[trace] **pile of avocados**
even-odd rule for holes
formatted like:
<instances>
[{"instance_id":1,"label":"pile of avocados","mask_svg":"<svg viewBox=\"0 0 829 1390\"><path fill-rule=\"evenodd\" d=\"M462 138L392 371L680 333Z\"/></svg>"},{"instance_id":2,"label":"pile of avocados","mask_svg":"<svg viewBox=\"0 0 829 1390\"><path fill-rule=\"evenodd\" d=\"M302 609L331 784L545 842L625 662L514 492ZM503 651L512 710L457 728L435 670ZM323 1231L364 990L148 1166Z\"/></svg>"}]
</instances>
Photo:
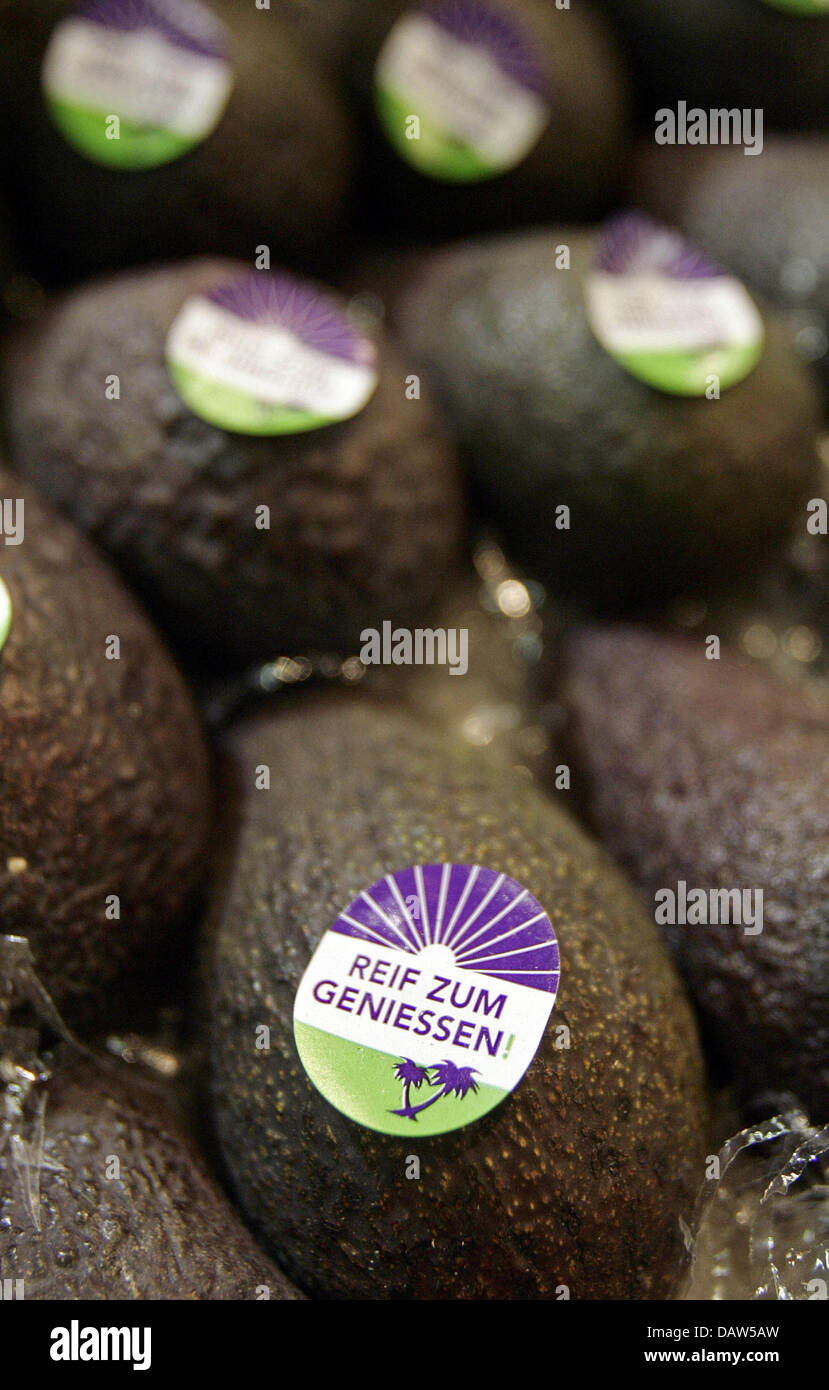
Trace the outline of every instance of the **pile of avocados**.
<instances>
[{"instance_id":1,"label":"pile of avocados","mask_svg":"<svg viewBox=\"0 0 829 1390\"><path fill-rule=\"evenodd\" d=\"M746 1126L793 1114L810 1135L829 1123L829 88L829 6L818 0L335 0L0 0L0 1059L0 1281L19 1281L28 1300L672 1300L681 1296L711 1156ZM659 143L659 114L680 104L765 112L765 145L749 150L735 120L730 145Z\"/></svg>"}]
</instances>

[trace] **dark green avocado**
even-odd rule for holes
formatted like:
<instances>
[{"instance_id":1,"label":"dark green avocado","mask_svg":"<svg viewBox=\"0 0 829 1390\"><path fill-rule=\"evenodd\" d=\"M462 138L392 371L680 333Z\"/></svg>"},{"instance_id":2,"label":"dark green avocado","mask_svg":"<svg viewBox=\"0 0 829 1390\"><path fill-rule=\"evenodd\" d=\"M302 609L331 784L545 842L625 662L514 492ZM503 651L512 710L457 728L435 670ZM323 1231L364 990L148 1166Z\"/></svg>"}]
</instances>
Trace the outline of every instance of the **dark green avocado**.
<instances>
[{"instance_id":1,"label":"dark green avocado","mask_svg":"<svg viewBox=\"0 0 829 1390\"><path fill-rule=\"evenodd\" d=\"M411 167L394 149L379 123L374 102L374 74L378 57L393 26L403 14L428 11L428 5L396 0L381 4L364 4L353 37L348 83L362 127L364 143L361 206L371 228L382 222L408 239L413 229L432 237L501 229L551 219L590 218L609 206L616 190L627 136L629 102L626 75L617 47L601 16L581 3L560 11L553 0L487 0L486 7L497 21L515 25L527 37L548 82L550 118L536 144L518 164L490 179L463 184L439 181Z\"/></svg>"},{"instance_id":2,"label":"dark green avocado","mask_svg":"<svg viewBox=\"0 0 829 1390\"><path fill-rule=\"evenodd\" d=\"M97 271L164 257L211 253L253 257L257 245L268 244L273 258L317 266L332 254L349 194L354 160L349 119L328 75L294 38L277 12L234 0L198 0L228 26L235 82L225 113L210 136L177 160L145 171L101 167L73 148L53 124L41 91L41 67L54 25L72 11L75 0L0 0L0 45L5 63L0 113L5 134L0 166L15 193L14 208L19 242L30 269L48 283L64 284Z\"/></svg>"},{"instance_id":3,"label":"dark green avocado","mask_svg":"<svg viewBox=\"0 0 829 1390\"><path fill-rule=\"evenodd\" d=\"M33 1091L21 1123L12 1122L12 1139L0 1156L0 1269L5 1280L22 1280L25 1300L189 1300L296 1299L301 1297L255 1243L205 1167L203 1161L161 1097L145 1083L118 1075L111 1065L104 1070L89 1062L67 1061ZM44 1106L42 1133L39 1107Z\"/></svg>"},{"instance_id":4,"label":"dark green avocado","mask_svg":"<svg viewBox=\"0 0 829 1390\"><path fill-rule=\"evenodd\" d=\"M0 933L28 937L42 981L70 1021L89 1028L114 1015L122 981L180 949L180 929L203 875L210 797L207 754L194 706L178 672L149 623L117 579L77 531L41 503L30 485L0 468L0 503L22 527L20 544L0 543L0 577L12 600L11 626L0 652Z\"/></svg>"},{"instance_id":5,"label":"dark green avocado","mask_svg":"<svg viewBox=\"0 0 829 1390\"><path fill-rule=\"evenodd\" d=\"M363 627L383 619L415 620L437 599L459 552L461 503L454 450L428 399L406 399L407 369L385 337L379 340L379 386L365 407L351 420L302 433L263 438L226 432L197 418L176 393L165 362L165 343L172 323L186 299L246 273L246 266L230 262L197 261L125 275L81 290L61 302L43 326L10 358L6 398L14 463L106 550L143 595L181 648L197 647L216 666L313 650L353 651ZM112 372L121 379L121 400L105 401L105 381ZM260 507L269 507L269 530L257 527Z\"/></svg>"},{"instance_id":6,"label":"dark green avocado","mask_svg":"<svg viewBox=\"0 0 829 1390\"><path fill-rule=\"evenodd\" d=\"M566 687L577 781L585 781L591 819L606 845L642 888L653 911L658 890L666 889L743 890L763 895L762 931L747 932L733 920L666 924L669 939L710 1029L744 1090L793 1090L822 1124L829 1116L829 704L822 695L786 685L724 650L720 660L706 660L705 638L683 639L632 628L585 629L569 643Z\"/></svg>"},{"instance_id":7,"label":"dark green avocado","mask_svg":"<svg viewBox=\"0 0 829 1390\"><path fill-rule=\"evenodd\" d=\"M829 129L829 84L825 81L829 60L829 15L802 17L758 0L632 0L600 0L600 5L612 19L620 43L636 80L642 122L652 131L655 111L663 106L675 110L680 99L701 108L762 108L766 126L784 129Z\"/></svg>"},{"instance_id":8,"label":"dark green avocado","mask_svg":"<svg viewBox=\"0 0 829 1390\"><path fill-rule=\"evenodd\" d=\"M788 341L788 329L767 313L765 350L754 371L715 400L674 396L654 389L628 373L597 343L586 318L583 286L597 253L595 233L563 229L471 241L424 259L408 279L393 311L396 325L413 358L436 389L460 443L472 488L487 517L501 529L516 560L563 593L594 598L609 608L660 601L689 587L727 584L767 563L770 552L783 545L815 482L819 404L816 384ZM570 247L570 269L557 269L557 247Z\"/></svg>"},{"instance_id":9,"label":"dark green avocado","mask_svg":"<svg viewBox=\"0 0 829 1390\"><path fill-rule=\"evenodd\" d=\"M371 0L370 6L363 0L327 0L321 5L318 0L273 0L273 7L292 28L301 43L343 82L347 79L348 74L356 58L367 21L367 12L373 16L372 24L390 23L400 10L399 0Z\"/></svg>"},{"instance_id":10,"label":"dark green avocado","mask_svg":"<svg viewBox=\"0 0 829 1390\"><path fill-rule=\"evenodd\" d=\"M225 841L234 846L232 864L215 906L209 955L213 1104L224 1159L242 1210L291 1277L307 1294L331 1298L550 1298L621 1298L663 1298L675 1277L681 1242L678 1222L698 1184L706 1127L705 1089L694 1024L677 978L634 894L596 845L524 780L394 708L347 696L312 701L276 716L267 711L231 731L227 746L233 785ZM514 1092L476 1123L433 1138L388 1137L348 1120L312 1086L296 1053L292 1022L296 987L320 938L355 896L391 870L438 861L483 865L511 875L536 896L553 922L562 954L561 989L536 1057ZM255 789L256 769L271 768L271 791ZM420 1180L406 1178L409 1155L420 1158ZM270 1029L269 1051L256 1044L261 1024ZM569 1029L570 1048L558 1044L560 1025Z\"/></svg>"}]
</instances>

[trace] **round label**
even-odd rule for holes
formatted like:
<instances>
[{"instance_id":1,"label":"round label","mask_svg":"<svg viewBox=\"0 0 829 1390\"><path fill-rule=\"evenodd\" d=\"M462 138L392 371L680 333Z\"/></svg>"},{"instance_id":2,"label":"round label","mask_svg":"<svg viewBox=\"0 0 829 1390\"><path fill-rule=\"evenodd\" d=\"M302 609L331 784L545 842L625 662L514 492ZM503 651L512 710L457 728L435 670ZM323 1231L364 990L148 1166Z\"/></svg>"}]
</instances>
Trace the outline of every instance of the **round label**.
<instances>
[{"instance_id":1,"label":"round label","mask_svg":"<svg viewBox=\"0 0 829 1390\"><path fill-rule=\"evenodd\" d=\"M217 125L231 92L233 78L224 26L197 0L85 0L55 27L44 60L42 84L52 118L70 145L95 162L122 169L144 169L171 162L205 139Z\"/></svg>"},{"instance_id":2,"label":"round label","mask_svg":"<svg viewBox=\"0 0 829 1390\"><path fill-rule=\"evenodd\" d=\"M829 14L829 0L764 0L764 2L771 7L786 11L797 15L812 16Z\"/></svg>"},{"instance_id":3,"label":"round label","mask_svg":"<svg viewBox=\"0 0 829 1390\"><path fill-rule=\"evenodd\" d=\"M410 165L433 178L453 182L483 181L518 165L534 147L550 118L548 79L531 37L513 16L482 0L445 0L436 5L407 12L392 29L378 57L375 74L375 100L380 122L391 144Z\"/></svg>"},{"instance_id":4,"label":"round label","mask_svg":"<svg viewBox=\"0 0 829 1390\"><path fill-rule=\"evenodd\" d=\"M662 391L689 396L703 396L714 386L724 389L742 380L755 367L763 351L764 331L761 315L741 282L707 260L675 230L659 225L641 213L623 213L612 218L602 234L595 265L586 282L586 312L592 330L603 347L631 374Z\"/></svg>"},{"instance_id":5,"label":"round label","mask_svg":"<svg viewBox=\"0 0 829 1390\"><path fill-rule=\"evenodd\" d=\"M536 1054L556 998L560 973L559 949L550 918L528 890L504 874L478 866L435 864L393 872L359 895L324 935L302 978L294 1005L294 1032L300 1059L313 1084L332 1105L360 1124L382 1133L419 1137L447 1132L474 1122L498 1105L519 1083Z\"/></svg>"},{"instance_id":6,"label":"round label","mask_svg":"<svg viewBox=\"0 0 829 1390\"><path fill-rule=\"evenodd\" d=\"M0 650L2 650L8 636L11 624L12 610L11 597L4 581L0 577Z\"/></svg>"},{"instance_id":7,"label":"round label","mask_svg":"<svg viewBox=\"0 0 829 1390\"><path fill-rule=\"evenodd\" d=\"M177 391L192 411L206 421L229 431L257 435L273 435L310 430L350 418L364 408L377 386L376 348L361 334L332 300L289 275L253 272L187 301L173 323L166 345L168 369Z\"/></svg>"}]
</instances>

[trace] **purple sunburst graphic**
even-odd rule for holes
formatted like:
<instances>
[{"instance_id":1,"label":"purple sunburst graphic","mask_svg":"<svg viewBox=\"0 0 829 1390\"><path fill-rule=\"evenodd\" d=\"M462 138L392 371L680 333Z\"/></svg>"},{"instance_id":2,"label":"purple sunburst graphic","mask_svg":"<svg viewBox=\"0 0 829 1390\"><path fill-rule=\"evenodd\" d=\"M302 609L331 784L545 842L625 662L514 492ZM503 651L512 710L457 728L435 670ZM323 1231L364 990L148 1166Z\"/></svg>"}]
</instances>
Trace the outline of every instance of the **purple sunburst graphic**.
<instances>
[{"instance_id":1,"label":"purple sunburst graphic","mask_svg":"<svg viewBox=\"0 0 829 1390\"><path fill-rule=\"evenodd\" d=\"M511 18L494 5L481 0L443 0L426 8L434 23L458 40L487 48L503 71L519 85L545 99L549 97L549 83L547 75L538 58L530 36Z\"/></svg>"},{"instance_id":2,"label":"purple sunburst graphic","mask_svg":"<svg viewBox=\"0 0 829 1390\"><path fill-rule=\"evenodd\" d=\"M252 272L208 292L205 298L245 320L285 328L307 346L327 355L364 366L373 366L376 361L376 351L373 344L354 327L333 301L313 287L285 273Z\"/></svg>"},{"instance_id":3,"label":"purple sunburst graphic","mask_svg":"<svg viewBox=\"0 0 829 1390\"><path fill-rule=\"evenodd\" d=\"M674 279L684 280L707 279L725 275L725 271L695 248L676 230L660 223L638 210L616 214L604 226L596 259L596 269L609 274L624 275L660 272Z\"/></svg>"},{"instance_id":4,"label":"purple sunburst graphic","mask_svg":"<svg viewBox=\"0 0 829 1390\"><path fill-rule=\"evenodd\" d=\"M76 16L106 28L128 32L150 29L160 34L172 45L205 57L226 60L228 56L227 34L223 25L199 0L82 0L74 12Z\"/></svg>"},{"instance_id":5,"label":"purple sunburst graphic","mask_svg":"<svg viewBox=\"0 0 829 1390\"><path fill-rule=\"evenodd\" d=\"M555 933L548 915L531 893L506 875L477 865L433 864L392 872L359 895L334 923L332 931L417 955L433 946L449 951L456 967L555 994L560 976L560 955Z\"/></svg>"}]
</instances>

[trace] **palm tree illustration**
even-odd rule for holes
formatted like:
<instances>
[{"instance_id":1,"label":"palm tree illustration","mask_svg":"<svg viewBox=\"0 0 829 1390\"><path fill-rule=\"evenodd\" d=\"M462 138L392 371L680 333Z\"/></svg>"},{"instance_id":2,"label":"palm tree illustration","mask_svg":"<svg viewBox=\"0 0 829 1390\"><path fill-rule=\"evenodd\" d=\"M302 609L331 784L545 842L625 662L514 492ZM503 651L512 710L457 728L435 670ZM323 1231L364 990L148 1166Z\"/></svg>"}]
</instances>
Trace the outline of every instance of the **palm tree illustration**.
<instances>
[{"instance_id":1,"label":"palm tree illustration","mask_svg":"<svg viewBox=\"0 0 829 1390\"><path fill-rule=\"evenodd\" d=\"M419 1066L411 1058L404 1058L395 1068L395 1078L403 1083L403 1111L393 1113L410 1113L410 1090L412 1086L417 1089L429 1079L427 1069Z\"/></svg>"},{"instance_id":2,"label":"palm tree illustration","mask_svg":"<svg viewBox=\"0 0 829 1390\"><path fill-rule=\"evenodd\" d=\"M391 1113L415 1120L420 1112L453 1093L462 1099L471 1091L476 1094L478 1087L474 1079L477 1069L469 1067L458 1067L448 1059L427 1069L418 1067L407 1058L396 1067L395 1076L404 1082L403 1107ZM411 1107L409 1100L409 1089L412 1084L417 1089L425 1078L431 1086L438 1088L436 1093L427 1100ZM419 1076L419 1080L407 1079L415 1073Z\"/></svg>"}]
</instances>

